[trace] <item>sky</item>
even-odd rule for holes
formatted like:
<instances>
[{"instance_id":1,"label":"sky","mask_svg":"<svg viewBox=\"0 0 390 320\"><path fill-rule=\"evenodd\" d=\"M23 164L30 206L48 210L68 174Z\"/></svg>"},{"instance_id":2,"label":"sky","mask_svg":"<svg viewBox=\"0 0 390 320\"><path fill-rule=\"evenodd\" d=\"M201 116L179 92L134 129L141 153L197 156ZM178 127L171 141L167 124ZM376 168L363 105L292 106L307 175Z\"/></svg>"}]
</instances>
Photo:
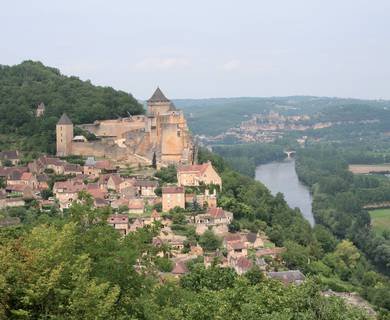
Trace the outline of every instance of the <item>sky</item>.
<instances>
[{"instance_id":1,"label":"sky","mask_svg":"<svg viewBox=\"0 0 390 320\"><path fill-rule=\"evenodd\" d=\"M129 92L139 99L148 99L158 84L169 98L197 98L220 97L309 95L383 99L390 99L390 0L129 0L62 0L0 0L0 65L14 65L26 60L37 60L47 65L58 68L66 75L74 75L98 85L109 86Z\"/></svg>"}]
</instances>

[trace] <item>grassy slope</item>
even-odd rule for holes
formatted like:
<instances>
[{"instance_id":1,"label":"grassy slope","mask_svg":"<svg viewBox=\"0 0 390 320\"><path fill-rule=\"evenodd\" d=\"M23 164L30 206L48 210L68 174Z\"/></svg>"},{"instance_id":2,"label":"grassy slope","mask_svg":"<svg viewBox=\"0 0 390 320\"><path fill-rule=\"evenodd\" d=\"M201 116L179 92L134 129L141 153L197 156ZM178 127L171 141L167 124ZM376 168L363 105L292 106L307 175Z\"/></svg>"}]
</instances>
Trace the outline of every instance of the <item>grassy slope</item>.
<instances>
[{"instance_id":1,"label":"grassy slope","mask_svg":"<svg viewBox=\"0 0 390 320\"><path fill-rule=\"evenodd\" d=\"M390 230L390 209L378 209L370 211L370 214L373 228L377 233L381 233L386 230Z\"/></svg>"}]
</instances>

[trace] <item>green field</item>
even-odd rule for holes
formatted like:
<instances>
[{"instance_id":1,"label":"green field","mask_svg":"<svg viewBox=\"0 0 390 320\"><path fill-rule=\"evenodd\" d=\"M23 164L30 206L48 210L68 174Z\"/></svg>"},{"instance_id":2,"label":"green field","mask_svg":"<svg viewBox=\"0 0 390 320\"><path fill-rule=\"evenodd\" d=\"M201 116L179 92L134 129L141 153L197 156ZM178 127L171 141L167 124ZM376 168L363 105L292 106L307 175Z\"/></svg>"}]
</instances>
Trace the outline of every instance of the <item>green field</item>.
<instances>
[{"instance_id":1,"label":"green field","mask_svg":"<svg viewBox=\"0 0 390 320\"><path fill-rule=\"evenodd\" d=\"M371 221L373 228L377 233L381 233L386 230L390 230L390 209L375 209L377 210L373 210L369 211L371 217Z\"/></svg>"}]
</instances>

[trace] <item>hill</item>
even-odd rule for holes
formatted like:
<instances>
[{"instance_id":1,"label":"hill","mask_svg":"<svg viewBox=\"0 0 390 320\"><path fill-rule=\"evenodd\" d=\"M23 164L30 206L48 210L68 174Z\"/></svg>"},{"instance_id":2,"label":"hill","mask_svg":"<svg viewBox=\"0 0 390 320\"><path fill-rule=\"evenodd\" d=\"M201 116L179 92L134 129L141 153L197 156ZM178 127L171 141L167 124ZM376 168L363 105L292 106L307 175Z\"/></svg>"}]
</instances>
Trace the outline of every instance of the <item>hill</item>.
<instances>
[{"instance_id":1,"label":"hill","mask_svg":"<svg viewBox=\"0 0 390 320\"><path fill-rule=\"evenodd\" d=\"M248 120L252 114L261 113L267 113L271 110L276 111L284 115L296 115L305 114L313 116L317 120L330 121L349 120L348 115L353 121L357 118L371 114L375 114L384 108L390 107L390 101L380 100L365 100L324 97L302 96L291 96L289 97L269 97L267 98L257 97L198 99L178 99L174 101L177 106L184 111L187 117L190 128L196 134L203 135L217 135L237 125L244 120Z\"/></svg>"},{"instance_id":2,"label":"hill","mask_svg":"<svg viewBox=\"0 0 390 320\"><path fill-rule=\"evenodd\" d=\"M89 81L83 81L76 77L63 75L58 69L45 66L41 62L26 61L18 65L12 66L0 65L0 150L12 146L24 150L54 152L54 135L55 125L62 113L66 112L75 124L92 122L99 119L115 118L119 116L125 116L129 114L140 114L144 112L143 108L131 94L108 87L95 86ZM40 118L35 118L35 109L41 101L47 106L44 116Z\"/></svg>"}]
</instances>

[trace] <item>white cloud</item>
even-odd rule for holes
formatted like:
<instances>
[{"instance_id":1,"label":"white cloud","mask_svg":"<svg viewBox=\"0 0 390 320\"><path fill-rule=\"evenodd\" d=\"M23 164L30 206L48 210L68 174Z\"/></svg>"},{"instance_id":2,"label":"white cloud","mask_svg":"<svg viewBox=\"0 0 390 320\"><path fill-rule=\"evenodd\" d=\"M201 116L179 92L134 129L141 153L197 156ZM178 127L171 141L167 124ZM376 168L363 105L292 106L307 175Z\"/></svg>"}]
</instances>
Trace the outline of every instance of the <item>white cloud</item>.
<instances>
[{"instance_id":1,"label":"white cloud","mask_svg":"<svg viewBox=\"0 0 390 320\"><path fill-rule=\"evenodd\" d=\"M179 57L170 57L162 58L156 57L158 58L148 58L144 59L137 63L135 65L136 68L142 70L169 69L180 68L188 66L190 62L187 58Z\"/></svg>"},{"instance_id":2,"label":"white cloud","mask_svg":"<svg viewBox=\"0 0 390 320\"><path fill-rule=\"evenodd\" d=\"M239 69L241 65L241 62L238 60L234 59L229 61L224 64L223 64L222 68L226 71L233 71Z\"/></svg>"}]
</instances>

